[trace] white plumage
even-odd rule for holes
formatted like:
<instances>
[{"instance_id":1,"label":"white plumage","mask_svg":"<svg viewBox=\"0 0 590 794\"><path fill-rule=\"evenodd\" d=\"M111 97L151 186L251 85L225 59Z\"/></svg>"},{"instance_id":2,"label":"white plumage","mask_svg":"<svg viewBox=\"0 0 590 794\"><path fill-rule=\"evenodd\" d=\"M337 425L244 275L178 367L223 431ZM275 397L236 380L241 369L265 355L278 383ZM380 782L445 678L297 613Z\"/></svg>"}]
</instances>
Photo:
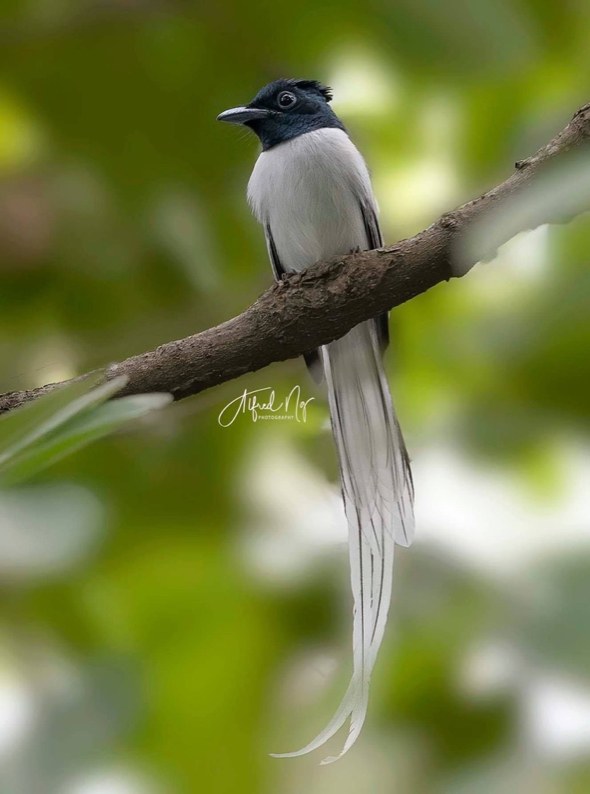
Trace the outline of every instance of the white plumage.
<instances>
[{"instance_id":1,"label":"white plumage","mask_svg":"<svg viewBox=\"0 0 590 794\"><path fill-rule=\"evenodd\" d=\"M332 425L340 463L342 489L349 529L351 578L354 601L353 650L354 665L350 685L333 719L309 745L287 757L312 751L329 739L350 716L349 736L339 757L351 747L359 734L366 715L370 678L384 633L391 596L394 542L409 546L413 533L413 493L409 466L382 364L377 322L371 320L356 327L344 337L320 349L320 357L328 388ZM260 153L248 186L248 198L257 219L264 225L275 273L278 277L277 259L285 272L299 271L319 261L371 247L366 220L367 211L376 224L377 209L366 164L347 134L341 129L329 128L308 132Z\"/></svg>"},{"instance_id":2,"label":"white plumage","mask_svg":"<svg viewBox=\"0 0 590 794\"><path fill-rule=\"evenodd\" d=\"M301 135L261 153L255 165L248 187L248 198L256 218L265 225L270 225L276 246L282 263L287 270L299 271L317 262L339 254L344 254L359 246L367 248L363 219L358 207L360 196L373 201L369 176L364 160L346 133L338 129L321 129Z\"/></svg>"}]
</instances>

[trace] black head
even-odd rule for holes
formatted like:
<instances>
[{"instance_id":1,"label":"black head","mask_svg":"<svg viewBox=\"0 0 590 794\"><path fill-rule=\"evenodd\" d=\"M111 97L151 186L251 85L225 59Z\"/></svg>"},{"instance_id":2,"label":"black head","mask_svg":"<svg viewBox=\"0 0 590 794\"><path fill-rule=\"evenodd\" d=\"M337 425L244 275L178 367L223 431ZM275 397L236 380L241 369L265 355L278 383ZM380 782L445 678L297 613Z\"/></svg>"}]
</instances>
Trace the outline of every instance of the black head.
<instances>
[{"instance_id":1,"label":"black head","mask_svg":"<svg viewBox=\"0 0 590 794\"><path fill-rule=\"evenodd\" d=\"M344 126L328 104L332 98L330 89L313 80L281 79L269 84L260 90L253 100L247 106L230 109L219 115L217 120L246 125L258 135L264 150L308 132L324 128L338 128L344 130Z\"/></svg>"}]
</instances>

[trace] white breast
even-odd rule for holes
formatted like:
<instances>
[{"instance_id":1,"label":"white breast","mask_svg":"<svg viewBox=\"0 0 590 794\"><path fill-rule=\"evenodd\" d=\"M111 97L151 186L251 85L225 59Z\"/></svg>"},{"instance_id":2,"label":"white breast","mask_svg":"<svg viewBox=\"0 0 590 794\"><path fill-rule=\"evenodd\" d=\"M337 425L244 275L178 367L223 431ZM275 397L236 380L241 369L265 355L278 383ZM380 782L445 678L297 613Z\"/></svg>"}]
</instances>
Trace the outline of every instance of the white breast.
<instances>
[{"instance_id":1,"label":"white breast","mask_svg":"<svg viewBox=\"0 0 590 794\"><path fill-rule=\"evenodd\" d=\"M333 256L345 254L358 247L367 248L367 240L360 202L375 206L367 167L361 155L344 131L337 129L323 129L307 133L272 148L259 156L248 186L248 199L255 215L260 222L270 227L281 263L285 269L296 271Z\"/></svg>"}]
</instances>

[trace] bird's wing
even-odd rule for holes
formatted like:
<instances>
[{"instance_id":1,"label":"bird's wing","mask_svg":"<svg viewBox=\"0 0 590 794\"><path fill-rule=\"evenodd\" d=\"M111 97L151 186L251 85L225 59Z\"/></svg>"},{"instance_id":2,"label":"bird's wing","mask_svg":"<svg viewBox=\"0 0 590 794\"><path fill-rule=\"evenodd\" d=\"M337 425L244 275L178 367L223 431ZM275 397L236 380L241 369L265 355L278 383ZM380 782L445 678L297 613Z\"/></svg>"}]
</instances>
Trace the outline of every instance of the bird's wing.
<instances>
[{"instance_id":1,"label":"bird's wing","mask_svg":"<svg viewBox=\"0 0 590 794\"><path fill-rule=\"evenodd\" d=\"M360 208L363 218L368 246L371 250L383 247L383 239L379 224L375 207L371 201L360 199ZM383 353L389 344L389 313L386 312L375 319L377 333L379 341L379 346Z\"/></svg>"},{"instance_id":2,"label":"bird's wing","mask_svg":"<svg viewBox=\"0 0 590 794\"><path fill-rule=\"evenodd\" d=\"M383 239L379 224L375 207L373 203L365 199L360 201L360 205L366 232L368 244L372 250L383 246Z\"/></svg>"},{"instance_id":3,"label":"bird's wing","mask_svg":"<svg viewBox=\"0 0 590 794\"><path fill-rule=\"evenodd\" d=\"M268 252L275 278L279 282L288 271L283 266L280 260L274 239L271 231L270 224L266 223L264 229ZM321 360L317 349L304 353L304 359L308 369L315 383L319 385L323 379L323 369Z\"/></svg>"},{"instance_id":4,"label":"bird's wing","mask_svg":"<svg viewBox=\"0 0 590 794\"><path fill-rule=\"evenodd\" d=\"M267 222L264 226L265 237L269 256L275 279L275 280L280 281L287 272L284 268L280 260L270 226Z\"/></svg>"}]
</instances>

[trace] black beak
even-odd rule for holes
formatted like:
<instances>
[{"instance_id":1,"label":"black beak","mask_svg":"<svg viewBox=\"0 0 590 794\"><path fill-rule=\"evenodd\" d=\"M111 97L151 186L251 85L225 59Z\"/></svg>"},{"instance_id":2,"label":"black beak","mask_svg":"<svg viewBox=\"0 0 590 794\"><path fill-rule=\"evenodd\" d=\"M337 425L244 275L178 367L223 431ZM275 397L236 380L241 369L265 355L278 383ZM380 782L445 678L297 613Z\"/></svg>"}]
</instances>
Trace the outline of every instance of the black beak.
<instances>
[{"instance_id":1,"label":"black beak","mask_svg":"<svg viewBox=\"0 0 590 794\"><path fill-rule=\"evenodd\" d=\"M272 111L266 109L251 107L237 107L225 111L218 115L217 120L235 124L245 124L253 120L265 118L272 114Z\"/></svg>"}]
</instances>

